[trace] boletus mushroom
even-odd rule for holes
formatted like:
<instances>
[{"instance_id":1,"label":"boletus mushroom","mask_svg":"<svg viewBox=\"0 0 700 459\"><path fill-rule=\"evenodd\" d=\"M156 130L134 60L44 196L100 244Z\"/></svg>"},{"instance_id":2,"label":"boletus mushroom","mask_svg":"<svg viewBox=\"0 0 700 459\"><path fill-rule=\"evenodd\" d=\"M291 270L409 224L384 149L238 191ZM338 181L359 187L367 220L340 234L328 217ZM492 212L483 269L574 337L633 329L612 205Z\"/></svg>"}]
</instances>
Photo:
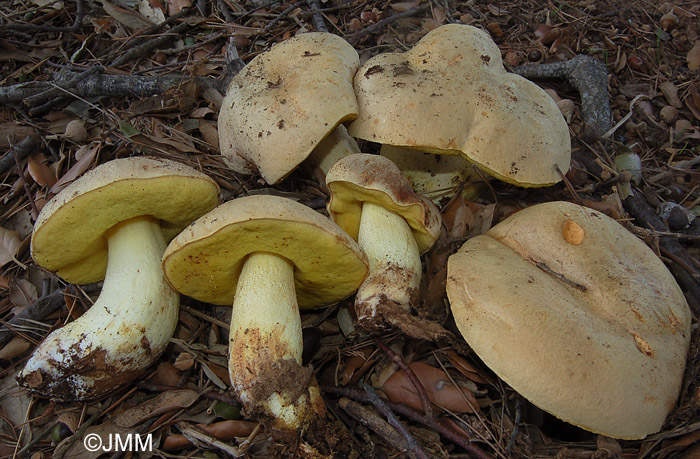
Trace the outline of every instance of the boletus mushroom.
<instances>
[{"instance_id":1,"label":"boletus mushroom","mask_svg":"<svg viewBox=\"0 0 700 459\"><path fill-rule=\"evenodd\" d=\"M231 382L248 418L258 418L280 437L300 435L325 410L317 385L313 382L311 368L302 366L303 343L299 308L314 308L335 303L353 294L364 279L368 270L366 257L357 243L326 217L297 202L276 196L256 195L233 200L221 205L188 227L170 243L163 257L163 267L167 281L178 291L201 301L221 305L233 305L229 349L229 372Z\"/></svg>"},{"instance_id":2,"label":"boletus mushroom","mask_svg":"<svg viewBox=\"0 0 700 459\"><path fill-rule=\"evenodd\" d=\"M332 219L352 237L357 240L369 258L370 273L357 292L355 306L358 324L368 330L380 330L393 321L400 310L409 311L416 304L422 273L421 254L428 250L439 237L441 226L441 218L438 210L432 202L415 194L409 182L401 173L394 163L382 156L369 154L353 154L338 160L328 172L326 180L331 196L327 207Z\"/></svg>"},{"instance_id":3,"label":"boletus mushroom","mask_svg":"<svg viewBox=\"0 0 700 459\"><path fill-rule=\"evenodd\" d=\"M374 142L439 154L459 154L500 180L526 187L551 185L561 180L560 171L565 174L570 164L570 139L567 125L554 100L535 84L519 76L505 71L499 49L486 33L472 26L451 24L436 28L423 37L412 49L404 53L383 53L370 58L358 70L353 80L359 107L359 116L348 127L349 135Z\"/></svg>"},{"instance_id":4,"label":"boletus mushroom","mask_svg":"<svg viewBox=\"0 0 700 459\"><path fill-rule=\"evenodd\" d=\"M359 65L359 56L352 46L339 36L321 32L301 34L280 43L255 58L233 78L226 92L218 118L220 145L224 160L234 171L248 175L258 173L270 184L277 183L289 175L336 126L357 116L358 110L352 82L353 76Z\"/></svg>"},{"instance_id":5,"label":"boletus mushroom","mask_svg":"<svg viewBox=\"0 0 700 459\"><path fill-rule=\"evenodd\" d=\"M211 178L185 165L172 161L135 157L109 161L88 172L60 192L44 206L35 223L31 243L32 257L38 265L75 284L93 283L105 279L99 299L80 318L50 333L34 352L18 376L19 383L36 393L57 400L81 400L98 398L142 375L147 367L161 355L173 334L178 319L179 297L164 280L161 267L161 258L167 243L185 226L218 204L218 186Z\"/></svg>"},{"instance_id":6,"label":"boletus mushroom","mask_svg":"<svg viewBox=\"0 0 700 459\"><path fill-rule=\"evenodd\" d=\"M639 439L658 431L677 400L681 386L690 337L690 312L684 295L667 268L647 246L614 220L597 211L566 202L550 202L529 207L514 214L486 232L467 241L448 261L447 293L455 321L464 338L489 368L533 404L567 422L593 432L616 438Z\"/></svg>"}]
</instances>

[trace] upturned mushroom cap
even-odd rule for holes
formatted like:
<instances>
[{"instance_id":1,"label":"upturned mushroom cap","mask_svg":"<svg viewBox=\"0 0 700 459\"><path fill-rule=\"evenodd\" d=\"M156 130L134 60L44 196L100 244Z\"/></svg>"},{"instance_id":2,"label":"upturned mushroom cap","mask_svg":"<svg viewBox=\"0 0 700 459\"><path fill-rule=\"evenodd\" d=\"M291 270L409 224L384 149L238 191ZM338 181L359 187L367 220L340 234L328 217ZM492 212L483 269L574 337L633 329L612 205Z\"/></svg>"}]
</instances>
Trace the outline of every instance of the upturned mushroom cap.
<instances>
[{"instance_id":1,"label":"upturned mushroom cap","mask_svg":"<svg viewBox=\"0 0 700 459\"><path fill-rule=\"evenodd\" d=\"M668 270L649 248L615 221L596 211L565 202L551 202L530 207L515 214L482 235L470 239L448 261L447 293L456 323L466 341L493 371L531 402L563 420L594 432L617 438L642 438L659 430L676 401L681 386L690 335L690 312L683 294Z\"/></svg>"},{"instance_id":2,"label":"upturned mushroom cap","mask_svg":"<svg viewBox=\"0 0 700 459\"><path fill-rule=\"evenodd\" d=\"M361 248L333 222L311 209L288 199L272 196L259 195L235 199L218 207L188 227L170 243L163 257L163 266L166 279L175 290L199 300L220 305L232 305L239 275L247 256L255 252L266 252L282 256L294 264L297 300L300 308L316 307L335 303L353 294L364 279L368 270L368 262Z\"/></svg>"},{"instance_id":3,"label":"upturned mushroom cap","mask_svg":"<svg viewBox=\"0 0 700 459\"><path fill-rule=\"evenodd\" d=\"M344 39L329 33L304 33L280 43L267 52L256 57L230 82L218 118L221 152L229 167L239 173L252 174L258 171L269 184L277 183L295 169L339 123L356 118L358 109L351 78L359 66L359 55Z\"/></svg>"},{"instance_id":4,"label":"upturned mushroom cap","mask_svg":"<svg viewBox=\"0 0 700 459\"><path fill-rule=\"evenodd\" d=\"M415 194L410 183L393 162L383 156L368 154L353 154L339 160L329 171L326 178L327 185L331 191L331 197L327 207L334 221L354 239L358 237L363 202L371 202L402 216L408 223L421 253L427 251L439 237L441 225L441 218L439 212L433 203Z\"/></svg>"},{"instance_id":5,"label":"upturned mushroom cap","mask_svg":"<svg viewBox=\"0 0 700 459\"><path fill-rule=\"evenodd\" d=\"M347 129L352 136L384 144L407 147L434 153L460 153L492 175L507 182L523 186L543 186L559 182L561 178L555 167L565 173L570 167L570 139L567 125L556 104L545 92L533 83L517 75L505 72L498 48L485 32L467 25L451 24L432 30L406 53L386 53L375 56L362 65L355 75L354 83L361 114Z\"/></svg>"},{"instance_id":6,"label":"upturned mushroom cap","mask_svg":"<svg viewBox=\"0 0 700 459\"><path fill-rule=\"evenodd\" d=\"M213 179L178 162L142 157L132 157L110 161L84 174L80 179L64 189L44 206L35 224L31 244L31 253L34 260L45 269L55 272L66 281L77 284L97 282L104 278L107 265L107 245L105 233L118 223L138 216L150 216L159 220L166 241L171 239L192 221L216 206L218 202L218 187Z\"/></svg>"}]
</instances>

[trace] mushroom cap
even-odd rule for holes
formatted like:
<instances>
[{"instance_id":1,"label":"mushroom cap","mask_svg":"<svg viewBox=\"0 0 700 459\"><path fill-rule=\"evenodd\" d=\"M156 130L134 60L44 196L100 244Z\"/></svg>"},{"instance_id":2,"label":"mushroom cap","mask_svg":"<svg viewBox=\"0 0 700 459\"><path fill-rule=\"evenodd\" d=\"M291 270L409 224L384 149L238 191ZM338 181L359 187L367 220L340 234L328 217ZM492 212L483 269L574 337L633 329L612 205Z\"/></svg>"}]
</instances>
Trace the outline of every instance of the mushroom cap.
<instances>
[{"instance_id":1,"label":"mushroom cap","mask_svg":"<svg viewBox=\"0 0 700 459\"><path fill-rule=\"evenodd\" d=\"M439 27L428 33L410 50L404 53L384 53L369 59L355 74L354 81L360 114L347 130L353 136L384 144L407 147L435 153L460 153L492 175L504 181L522 186L545 186L561 181L556 165L564 174L570 167L570 139L567 125L556 104L540 87L518 75L506 72L503 66L499 49L484 31L466 25L452 24Z\"/></svg>"},{"instance_id":2,"label":"mushroom cap","mask_svg":"<svg viewBox=\"0 0 700 459\"><path fill-rule=\"evenodd\" d=\"M219 188L214 180L190 167L174 161L142 157L132 157L109 161L89 171L61 191L44 206L35 223L31 243L31 253L34 260L45 269L55 272L68 282L79 284L93 283L104 279L108 255L106 232L118 223L138 216L150 216L159 220L166 242L172 238L191 222L217 205Z\"/></svg>"},{"instance_id":3,"label":"mushroom cap","mask_svg":"<svg viewBox=\"0 0 700 459\"><path fill-rule=\"evenodd\" d=\"M392 161L382 156L361 153L347 156L337 161L329 171L326 177L326 183L331 193L328 211L334 221L355 240L358 236L363 202L369 202L383 207L403 217L409 225L421 253L427 251L439 237L441 229L441 217L439 211L432 202L416 194L412 189L409 181Z\"/></svg>"},{"instance_id":4,"label":"mushroom cap","mask_svg":"<svg viewBox=\"0 0 700 459\"><path fill-rule=\"evenodd\" d=\"M456 324L467 342L492 370L528 400L559 418L590 431L618 438L636 439L658 431L675 403L681 386L690 336L690 312L683 293L660 259L643 243L614 220L597 211L565 202L552 202L526 208L503 221L484 234L470 239L448 261L447 292Z\"/></svg>"},{"instance_id":5,"label":"mushroom cap","mask_svg":"<svg viewBox=\"0 0 700 459\"><path fill-rule=\"evenodd\" d=\"M310 208L289 199L265 195L254 195L233 200L219 206L189 226L170 243L163 257L163 266L166 280L176 291L202 301L222 305L231 305L235 296L239 275L248 255L255 252L266 252L284 257L294 265L297 300L300 308L319 307L337 302L353 294L365 278L368 270L368 261L360 246L330 220Z\"/></svg>"},{"instance_id":6,"label":"mushroom cap","mask_svg":"<svg viewBox=\"0 0 700 459\"><path fill-rule=\"evenodd\" d=\"M359 65L359 55L344 39L329 33L315 32L301 34L280 43L255 58L238 74L233 78L227 90L218 118L221 152L225 161L235 172L252 175L257 170L269 184L277 183L293 171L330 132L341 122L353 119L357 116L358 108L351 80Z\"/></svg>"}]
</instances>

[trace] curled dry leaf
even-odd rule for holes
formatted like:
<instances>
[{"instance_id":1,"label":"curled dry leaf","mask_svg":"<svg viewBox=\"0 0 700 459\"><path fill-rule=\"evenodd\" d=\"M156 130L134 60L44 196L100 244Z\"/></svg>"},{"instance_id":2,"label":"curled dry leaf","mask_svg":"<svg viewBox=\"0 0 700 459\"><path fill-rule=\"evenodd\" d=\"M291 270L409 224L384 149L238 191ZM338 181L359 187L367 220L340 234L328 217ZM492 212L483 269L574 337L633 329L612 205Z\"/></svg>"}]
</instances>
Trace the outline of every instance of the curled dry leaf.
<instances>
[{"instance_id":1,"label":"curled dry leaf","mask_svg":"<svg viewBox=\"0 0 700 459\"><path fill-rule=\"evenodd\" d=\"M686 57L688 68L692 71L697 71L700 67L700 40L697 40L694 45L688 53Z\"/></svg>"},{"instance_id":2,"label":"curled dry leaf","mask_svg":"<svg viewBox=\"0 0 700 459\"><path fill-rule=\"evenodd\" d=\"M30 157L27 164L27 168L30 175L37 184L43 187L51 187L56 183L57 179L55 174L39 157Z\"/></svg>"},{"instance_id":3,"label":"curled dry leaf","mask_svg":"<svg viewBox=\"0 0 700 459\"><path fill-rule=\"evenodd\" d=\"M157 369L156 374L150 381L151 383L156 384L168 386L176 386L179 382L181 377L181 373L171 362L164 361L159 364Z\"/></svg>"},{"instance_id":4,"label":"curled dry leaf","mask_svg":"<svg viewBox=\"0 0 700 459\"><path fill-rule=\"evenodd\" d=\"M342 371L339 376L339 382L343 385L353 384L364 374L371 364L377 360L368 360L372 352L368 347L349 357L346 361Z\"/></svg>"},{"instance_id":5,"label":"curled dry leaf","mask_svg":"<svg viewBox=\"0 0 700 459\"><path fill-rule=\"evenodd\" d=\"M17 261L15 257L17 255L21 245L21 240L18 232L10 230L0 226L0 266L3 266L13 260Z\"/></svg>"},{"instance_id":6,"label":"curled dry leaf","mask_svg":"<svg viewBox=\"0 0 700 459\"><path fill-rule=\"evenodd\" d=\"M248 421L238 420L229 420L209 424L211 425L197 424L197 427L218 440L227 441L231 441L238 437L245 437L250 435L257 426L257 423ZM182 434L174 434L166 437L161 446L162 450L170 452L191 447L192 443Z\"/></svg>"},{"instance_id":7,"label":"curled dry leaf","mask_svg":"<svg viewBox=\"0 0 700 459\"><path fill-rule=\"evenodd\" d=\"M678 88L671 80L667 80L659 84L659 88L660 88L668 103L673 106L677 108L682 108L682 103L678 95Z\"/></svg>"},{"instance_id":8,"label":"curled dry leaf","mask_svg":"<svg viewBox=\"0 0 700 459\"><path fill-rule=\"evenodd\" d=\"M77 162L51 187L51 193L57 193L67 186L86 171L89 169L90 165L95 158L99 149L100 144L96 142L83 146L76 151L75 155Z\"/></svg>"},{"instance_id":9,"label":"curled dry leaf","mask_svg":"<svg viewBox=\"0 0 700 459\"><path fill-rule=\"evenodd\" d=\"M190 369L194 364L194 358L190 353L184 352L179 354L174 363L174 367L180 371L184 371Z\"/></svg>"},{"instance_id":10,"label":"curled dry leaf","mask_svg":"<svg viewBox=\"0 0 700 459\"><path fill-rule=\"evenodd\" d=\"M199 398L199 393L194 390L184 389L186 390L172 390L161 393L152 399L146 401L117 415L113 420L114 424L119 427L126 428L130 428L137 425L146 420L170 411L187 408L194 404Z\"/></svg>"},{"instance_id":11,"label":"curled dry leaf","mask_svg":"<svg viewBox=\"0 0 700 459\"><path fill-rule=\"evenodd\" d=\"M455 413L472 413L479 410L478 402L472 392L465 388L455 386L451 381L448 375L442 370L422 362L414 362L408 365L424 387L429 400L440 407ZM404 371L402 370L396 372L385 381L381 389L393 403L402 403L422 413L423 408L414 386Z\"/></svg>"},{"instance_id":12,"label":"curled dry leaf","mask_svg":"<svg viewBox=\"0 0 700 459\"><path fill-rule=\"evenodd\" d=\"M471 380L478 383L489 383L488 379L484 378L479 370L479 369L455 352L453 351L448 351L447 356L450 362L462 375Z\"/></svg>"},{"instance_id":13,"label":"curled dry leaf","mask_svg":"<svg viewBox=\"0 0 700 459\"><path fill-rule=\"evenodd\" d=\"M0 360L11 360L21 355L27 351L32 347L32 343L28 341L20 336L15 336L4 346L0 350Z\"/></svg>"}]
</instances>

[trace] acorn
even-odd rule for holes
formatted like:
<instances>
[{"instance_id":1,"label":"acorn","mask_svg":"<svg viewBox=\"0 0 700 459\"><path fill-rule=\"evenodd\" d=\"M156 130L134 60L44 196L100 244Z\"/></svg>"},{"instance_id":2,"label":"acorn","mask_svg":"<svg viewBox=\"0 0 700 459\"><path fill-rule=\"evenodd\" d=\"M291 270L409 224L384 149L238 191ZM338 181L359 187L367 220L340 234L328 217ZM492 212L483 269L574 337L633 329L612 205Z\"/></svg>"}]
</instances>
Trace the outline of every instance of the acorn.
<instances>
[{"instance_id":1,"label":"acorn","mask_svg":"<svg viewBox=\"0 0 700 459\"><path fill-rule=\"evenodd\" d=\"M661 17L660 24L661 29L667 32L669 32L674 29L677 25L679 20L677 16L671 12L668 12Z\"/></svg>"}]
</instances>

